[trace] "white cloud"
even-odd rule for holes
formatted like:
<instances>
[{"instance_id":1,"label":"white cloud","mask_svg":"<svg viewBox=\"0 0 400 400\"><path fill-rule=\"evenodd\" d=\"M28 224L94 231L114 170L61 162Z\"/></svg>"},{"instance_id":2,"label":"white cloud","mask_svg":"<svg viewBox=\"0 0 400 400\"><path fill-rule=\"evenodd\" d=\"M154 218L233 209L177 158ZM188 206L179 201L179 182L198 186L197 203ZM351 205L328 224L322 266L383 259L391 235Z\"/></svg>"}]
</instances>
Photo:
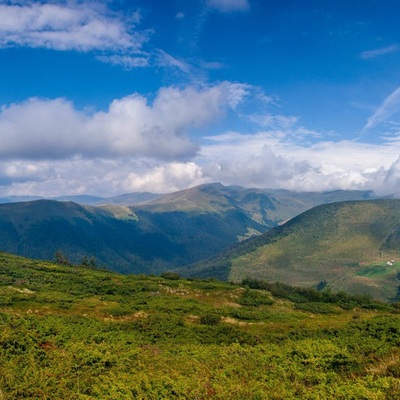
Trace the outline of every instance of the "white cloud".
<instances>
[{"instance_id":1,"label":"white cloud","mask_svg":"<svg viewBox=\"0 0 400 400\"><path fill-rule=\"evenodd\" d=\"M181 163L174 162L156 166L145 173L139 174L134 172L130 173L123 183L124 191L156 191L160 193L164 193L181 190L193 185L197 185L207 182L203 177L202 170L198 165L193 162Z\"/></svg>"},{"instance_id":2,"label":"white cloud","mask_svg":"<svg viewBox=\"0 0 400 400\"><path fill-rule=\"evenodd\" d=\"M222 69L226 67L224 63L212 61L209 62L205 61L201 61L200 64L202 68L209 70L217 70Z\"/></svg>"},{"instance_id":3,"label":"white cloud","mask_svg":"<svg viewBox=\"0 0 400 400\"><path fill-rule=\"evenodd\" d=\"M114 65L121 66L126 70L130 70L134 68L148 67L150 63L148 56L144 55L137 56L121 55L114 55L108 56L101 56L95 57L100 61Z\"/></svg>"},{"instance_id":4,"label":"white cloud","mask_svg":"<svg viewBox=\"0 0 400 400\"><path fill-rule=\"evenodd\" d=\"M400 157L394 161L392 165L387 169L381 168L376 174L375 179L380 182L376 189L377 194L382 195L392 195L400 198Z\"/></svg>"},{"instance_id":5,"label":"white cloud","mask_svg":"<svg viewBox=\"0 0 400 400\"><path fill-rule=\"evenodd\" d=\"M307 190L315 191L341 189L379 189L383 182L383 178L378 179L380 175L385 175L400 153L400 147L398 143L390 143L378 145L372 145L348 141L330 142L322 142L312 145L295 144L287 141L285 136L279 131L269 131L251 135L247 135L231 132L224 135L207 138L207 145L202 148L197 162L203 166L203 176L210 181L220 181L226 184L237 184L250 187L273 188L283 188L302 191ZM389 185L393 190L395 185Z\"/></svg>"},{"instance_id":6,"label":"white cloud","mask_svg":"<svg viewBox=\"0 0 400 400\"><path fill-rule=\"evenodd\" d=\"M254 114L249 116L249 120L265 128L272 128L288 130L292 130L298 122L298 118L293 116L289 117L283 115L261 114Z\"/></svg>"},{"instance_id":7,"label":"white cloud","mask_svg":"<svg viewBox=\"0 0 400 400\"><path fill-rule=\"evenodd\" d=\"M398 44L394 44L383 48L365 51L360 54L360 57L364 59L371 59L383 56L389 54L397 52L400 50L400 46Z\"/></svg>"},{"instance_id":8,"label":"white cloud","mask_svg":"<svg viewBox=\"0 0 400 400\"><path fill-rule=\"evenodd\" d=\"M206 5L217 10L222 12L239 11L243 11L248 10L250 6L248 0L206 0Z\"/></svg>"},{"instance_id":9,"label":"white cloud","mask_svg":"<svg viewBox=\"0 0 400 400\"><path fill-rule=\"evenodd\" d=\"M64 157L71 154L79 145L82 140L80 136L81 128L86 125L87 119L85 115L76 111L71 103L63 99L47 100L42 100L35 98L29 100L19 104L13 104L1 107L0 120L0 156L5 157L36 158L55 158Z\"/></svg>"},{"instance_id":10,"label":"white cloud","mask_svg":"<svg viewBox=\"0 0 400 400\"><path fill-rule=\"evenodd\" d=\"M388 97L386 97L382 104L367 121L367 122L363 129L365 130L373 128L385 122L396 113L400 110L400 87L396 88Z\"/></svg>"},{"instance_id":11,"label":"white cloud","mask_svg":"<svg viewBox=\"0 0 400 400\"><path fill-rule=\"evenodd\" d=\"M157 61L159 65L163 66L176 68L185 73L185 74L189 74L193 71L193 66L189 64L189 63L181 59L172 56L166 52L160 49L158 51Z\"/></svg>"},{"instance_id":12,"label":"white cloud","mask_svg":"<svg viewBox=\"0 0 400 400\"><path fill-rule=\"evenodd\" d=\"M247 85L223 81L219 85L200 87L189 86L185 88L164 87L151 100L138 94L114 100L105 111L88 112L79 110L67 99L30 99L24 102L3 106L0 111L0 195L28 194L54 196L62 194L86 193L106 196L132 191L168 192L207 182L219 181L223 183L264 188L283 188L295 190L372 189L385 194L399 194L400 170L400 133L379 144L369 144L353 141L322 141L323 135L300 126L296 118L276 114L260 115L260 122L267 126L269 130L248 134L233 132L204 136L199 129L220 118L229 110L242 109L241 105L251 100L256 88ZM396 89L376 113L374 123L387 117L394 108L400 94ZM304 140L312 137L311 143Z\"/></svg>"},{"instance_id":13,"label":"white cloud","mask_svg":"<svg viewBox=\"0 0 400 400\"><path fill-rule=\"evenodd\" d=\"M42 180L42 176L45 176L48 171L47 165L41 163L25 162L11 161L0 163L0 186L9 185L13 183L29 182L31 181L36 182Z\"/></svg>"},{"instance_id":14,"label":"white cloud","mask_svg":"<svg viewBox=\"0 0 400 400\"><path fill-rule=\"evenodd\" d=\"M249 85L248 84L234 83L226 83L226 87L228 91L228 98L229 104L232 109L236 109L238 105L245 101L248 96L250 95L253 88Z\"/></svg>"},{"instance_id":15,"label":"white cloud","mask_svg":"<svg viewBox=\"0 0 400 400\"><path fill-rule=\"evenodd\" d=\"M137 94L114 100L106 111L89 114L75 109L72 103L64 99L45 100L33 98L25 102L2 107L0 113L0 156L9 158L44 159L66 158L75 155L82 155L86 157L113 157L134 156L153 157L161 159L173 159L193 156L197 150L197 145L191 141L189 134L190 130L202 127L223 115L225 110L233 102L235 106L239 100L242 89L240 85L225 82L215 86L200 88L189 87L182 89L167 87L161 88L151 105L145 97Z\"/></svg>"},{"instance_id":16,"label":"white cloud","mask_svg":"<svg viewBox=\"0 0 400 400\"><path fill-rule=\"evenodd\" d=\"M121 50L135 52L140 52L143 44L147 41L149 32L139 32L132 29L139 21L140 15L136 13L124 19L117 15L113 15L99 2L74 2L70 1L57 3L50 3L42 1L19 1L12 4L0 4L0 47L12 47L16 46L53 49L58 50L69 50L84 51L99 50L117 52Z\"/></svg>"},{"instance_id":17,"label":"white cloud","mask_svg":"<svg viewBox=\"0 0 400 400\"><path fill-rule=\"evenodd\" d=\"M290 143L278 132L271 131L248 135L230 132L217 136L208 137L197 156L188 161L162 161L141 157L91 158L76 156L65 159L43 160L16 160L0 162L0 195L23 195L29 194L55 196L62 194L79 194L86 193L107 196L134 191L147 191L163 193L182 189L202 183L219 181L225 184L234 184L248 187L271 188L281 188L304 191L314 191L344 189L369 189L385 195L394 194L400 195L399 187L400 177L400 143L396 142L381 144L366 144L346 141L332 142L322 142L309 146Z\"/></svg>"},{"instance_id":18,"label":"white cloud","mask_svg":"<svg viewBox=\"0 0 400 400\"><path fill-rule=\"evenodd\" d=\"M76 157L66 160L49 160L33 163L29 161L13 161L12 166L4 162L0 162L0 196L33 194L50 197L62 194L85 194L90 193L106 197L128 192L139 191L147 191L163 193L184 189L190 186L207 182L203 179L201 167L192 162L168 162L161 164L147 160L123 158L117 160L95 159L84 159L80 157Z\"/></svg>"}]
</instances>

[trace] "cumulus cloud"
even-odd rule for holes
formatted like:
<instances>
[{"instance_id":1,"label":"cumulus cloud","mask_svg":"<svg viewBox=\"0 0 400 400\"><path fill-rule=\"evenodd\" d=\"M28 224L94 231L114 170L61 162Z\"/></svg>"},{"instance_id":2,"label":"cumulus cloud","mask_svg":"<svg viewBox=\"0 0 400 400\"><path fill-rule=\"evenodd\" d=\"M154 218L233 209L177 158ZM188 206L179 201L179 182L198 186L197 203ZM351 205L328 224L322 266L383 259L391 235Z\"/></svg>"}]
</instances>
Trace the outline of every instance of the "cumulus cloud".
<instances>
[{"instance_id":1,"label":"cumulus cloud","mask_svg":"<svg viewBox=\"0 0 400 400\"><path fill-rule=\"evenodd\" d=\"M203 177L213 181L220 181L227 184L237 184L245 186L268 188L283 188L302 191L307 190L315 191L341 189L378 189L382 184L383 180L382 175L387 173L400 151L398 144L371 145L347 141L331 142L320 142L313 145L296 144L289 141L278 131L269 131L251 135L244 135L239 133L231 132L221 136L209 137L207 146L203 147L198 160L203 167Z\"/></svg>"},{"instance_id":2,"label":"cumulus cloud","mask_svg":"<svg viewBox=\"0 0 400 400\"><path fill-rule=\"evenodd\" d=\"M236 158L222 158L213 165L208 166L205 170L205 174L212 176L214 180L232 184L238 184L246 186L272 188L281 187L282 183L286 185L292 180L299 177L301 173L312 167L306 162L297 162L276 153L266 145L256 153L250 154L244 154Z\"/></svg>"},{"instance_id":3,"label":"cumulus cloud","mask_svg":"<svg viewBox=\"0 0 400 400\"><path fill-rule=\"evenodd\" d=\"M178 162L169 163L155 166L145 173L141 174L132 171L123 182L123 186L126 191L154 191L154 188L157 188L157 192L162 193L177 191L188 187L205 183L206 181L203 177L202 168L193 162L180 163Z\"/></svg>"},{"instance_id":4,"label":"cumulus cloud","mask_svg":"<svg viewBox=\"0 0 400 400\"><path fill-rule=\"evenodd\" d=\"M400 158L399 156L387 170L382 168L375 174L375 178L379 183L376 189L377 194L385 196L386 195L391 195L396 197L400 197Z\"/></svg>"},{"instance_id":5,"label":"cumulus cloud","mask_svg":"<svg viewBox=\"0 0 400 400\"><path fill-rule=\"evenodd\" d=\"M377 109L372 116L368 118L367 122L363 129L365 130L373 128L387 121L391 117L399 111L400 111L400 87L396 88L390 95L386 97L381 106L377 108Z\"/></svg>"},{"instance_id":6,"label":"cumulus cloud","mask_svg":"<svg viewBox=\"0 0 400 400\"><path fill-rule=\"evenodd\" d=\"M48 166L41 163L10 161L12 162L4 162L0 163L0 186L3 186L17 183L26 182L37 182L42 180L46 175L48 171Z\"/></svg>"},{"instance_id":7,"label":"cumulus cloud","mask_svg":"<svg viewBox=\"0 0 400 400\"><path fill-rule=\"evenodd\" d=\"M74 155L82 155L88 157L111 157L134 156L154 157L161 159L174 159L194 156L198 146L190 140L189 134L190 130L202 127L223 115L225 111L231 104L236 105L243 91L241 85L225 82L218 85L201 88L189 87L182 89L167 87L161 89L151 104L146 97L136 94L114 100L107 110L90 114L76 109L72 103L64 99L55 99L49 100L33 98L21 103L2 106L0 113L0 156L9 158L13 157L29 159L53 159L70 157Z\"/></svg>"},{"instance_id":8,"label":"cumulus cloud","mask_svg":"<svg viewBox=\"0 0 400 400\"><path fill-rule=\"evenodd\" d=\"M222 12L239 11L243 11L248 10L250 6L248 0L206 0L206 5L217 10Z\"/></svg>"},{"instance_id":9,"label":"cumulus cloud","mask_svg":"<svg viewBox=\"0 0 400 400\"><path fill-rule=\"evenodd\" d=\"M34 194L39 196L54 197L63 194L85 194L90 193L106 197L128 192L141 191L148 191L162 193L175 191L206 182L202 175L202 168L193 162L166 162L162 163L141 159L122 158L114 160L106 159L84 159L80 157L74 157L68 160L47 160L36 163L22 160L13 162L11 167L8 163L0 162L0 196Z\"/></svg>"},{"instance_id":10,"label":"cumulus cloud","mask_svg":"<svg viewBox=\"0 0 400 400\"><path fill-rule=\"evenodd\" d=\"M202 183L219 181L223 183L262 188L282 188L296 190L372 189L379 193L399 195L400 169L400 135L377 145L345 140L327 141L326 136L299 126L298 119L277 114L260 114L258 122L263 131L245 134L231 131L205 136L201 129L222 117L229 110L236 111L254 95L254 88L248 85L229 82L223 82L214 86L164 87L152 99L136 94L115 100L103 111L78 110L73 103L65 99L33 99L0 107L0 195L36 194L50 196L87 193L108 196L131 191L171 192ZM385 118L394 109L400 95L398 89L388 97L375 117L377 121Z\"/></svg>"}]
</instances>

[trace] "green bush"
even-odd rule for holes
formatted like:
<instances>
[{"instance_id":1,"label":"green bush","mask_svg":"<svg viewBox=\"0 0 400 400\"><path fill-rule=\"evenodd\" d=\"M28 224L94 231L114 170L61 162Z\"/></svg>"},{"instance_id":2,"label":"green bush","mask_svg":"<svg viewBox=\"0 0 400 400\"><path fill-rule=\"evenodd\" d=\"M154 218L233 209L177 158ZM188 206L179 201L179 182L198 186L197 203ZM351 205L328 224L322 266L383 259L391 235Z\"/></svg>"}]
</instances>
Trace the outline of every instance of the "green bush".
<instances>
[{"instance_id":1,"label":"green bush","mask_svg":"<svg viewBox=\"0 0 400 400\"><path fill-rule=\"evenodd\" d=\"M245 306L249 306L256 307L266 305L272 305L273 303L272 299L271 299L267 293L263 293L259 291L254 290L246 289L242 294L238 300L237 299L238 304Z\"/></svg>"},{"instance_id":2,"label":"green bush","mask_svg":"<svg viewBox=\"0 0 400 400\"><path fill-rule=\"evenodd\" d=\"M296 309L313 313L318 314L338 314L339 312L332 304L322 303L316 303L309 302L305 303L299 303L295 305L295 309Z\"/></svg>"},{"instance_id":3,"label":"green bush","mask_svg":"<svg viewBox=\"0 0 400 400\"><path fill-rule=\"evenodd\" d=\"M180 275L177 273L170 271L169 271L162 273L160 276L165 279L172 280L178 280L180 279Z\"/></svg>"},{"instance_id":4,"label":"green bush","mask_svg":"<svg viewBox=\"0 0 400 400\"><path fill-rule=\"evenodd\" d=\"M201 324L206 325L215 325L219 324L220 320L221 320L221 316L216 314L205 314L207 315L202 315L199 320Z\"/></svg>"}]
</instances>

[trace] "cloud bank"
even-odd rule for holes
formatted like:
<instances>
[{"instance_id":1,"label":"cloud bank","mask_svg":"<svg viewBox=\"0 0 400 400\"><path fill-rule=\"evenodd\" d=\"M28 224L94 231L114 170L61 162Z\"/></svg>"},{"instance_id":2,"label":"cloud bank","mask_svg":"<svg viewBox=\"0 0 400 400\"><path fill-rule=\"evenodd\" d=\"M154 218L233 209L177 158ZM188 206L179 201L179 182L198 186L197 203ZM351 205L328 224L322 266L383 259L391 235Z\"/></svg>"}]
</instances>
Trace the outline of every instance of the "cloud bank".
<instances>
[{"instance_id":1,"label":"cloud bank","mask_svg":"<svg viewBox=\"0 0 400 400\"><path fill-rule=\"evenodd\" d=\"M270 130L247 134L232 132L204 137L198 144L195 152L178 144L188 160L171 156L178 151L170 148L176 146L169 135L165 140L160 136L157 140L143 147L147 151L138 151L139 144L135 144L135 156L126 153L129 143L125 136L112 149L106 149L106 143L111 146L111 140L103 141L102 154L97 143L92 141L94 147L84 155L69 151L69 157L31 159L19 157L0 162L0 195L22 195L31 194L51 196L88 193L105 196L135 191L148 191L162 193L178 190L203 183L219 181L223 183L262 188L280 188L302 191L365 189L373 190L382 195L400 195L399 183L400 179L400 140L379 144L368 144L349 141L320 141L313 144L301 143L290 139L292 133L279 130ZM118 132L124 121L139 118L139 114L130 114L130 100L120 99L117 107L123 119L118 120L114 111L90 117L76 113L70 104L57 100L77 119L74 127L83 127L87 122L111 126ZM185 113L176 120L185 125L194 121L192 115ZM175 95L183 102L186 95L174 90ZM151 113L156 109L162 116L161 105L146 110ZM215 114L204 111L205 119L214 118ZM168 107L167 115L173 115L179 107L175 109ZM210 95L206 90L203 94L207 100ZM143 113L143 121L150 121ZM104 121L110 117L113 124ZM34 145L32 140L26 149ZM91 142L86 142L87 150Z\"/></svg>"},{"instance_id":2,"label":"cloud bank","mask_svg":"<svg viewBox=\"0 0 400 400\"><path fill-rule=\"evenodd\" d=\"M53 196L64 194L80 194L87 193L105 196L136 191L148 191L162 193L174 191L203 183L219 181L226 185L233 184L247 187L278 188L301 191L344 190L364 189L373 190L382 195L400 195L399 183L400 175L399 146L387 145L371 145L347 142L326 142L311 146L289 144L283 140L275 139L272 132L263 132L252 135L227 133L224 140L218 136L214 142L211 137L200 148L200 152L190 160L186 161L173 160L165 161L140 157L121 157L112 159L100 158L86 158L75 156L68 159L31 161L27 160L13 160L9 162L0 162L0 195L22 195L31 194Z\"/></svg>"}]
</instances>

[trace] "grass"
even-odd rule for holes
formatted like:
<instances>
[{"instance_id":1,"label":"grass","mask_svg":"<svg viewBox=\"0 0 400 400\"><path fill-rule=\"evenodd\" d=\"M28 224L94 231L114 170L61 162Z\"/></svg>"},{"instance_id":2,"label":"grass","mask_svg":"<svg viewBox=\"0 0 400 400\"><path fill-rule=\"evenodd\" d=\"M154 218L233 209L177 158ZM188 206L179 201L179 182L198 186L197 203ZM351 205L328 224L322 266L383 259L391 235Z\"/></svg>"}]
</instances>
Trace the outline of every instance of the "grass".
<instances>
[{"instance_id":1,"label":"grass","mask_svg":"<svg viewBox=\"0 0 400 400\"><path fill-rule=\"evenodd\" d=\"M400 392L398 380L399 363L400 325L397 306L380 303L366 297L356 297L340 293L324 293L282 285L269 286L264 282L247 281L242 285L212 280L174 278L138 275L123 275L80 267L62 266L0 253L0 398L11 399L27 398L54 399L287 399L380 399L397 398Z\"/></svg>"},{"instance_id":2,"label":"grass","mask_svg":"<svg viewBox=\"0 0 400 400\"><path fill-rule=\"evenodd\" d=\"M362 276L377 278L383 278L389 275L396 275L400 270L400 262L396 262L392 265L388 265L385 261L380 263L373 263L369 265L363 266L357 273L357 275Z\"/></svg>"},{"instance_id":3,"label":"grass","mask_svg":"<svg viewBox=\"0 0 400 400\"><path fill-rule=\"evenodd\" d=\"M317 207L299 216L288 223L244 244L214 263L214 268L217 269L219 264L229 266L228 279L237 282L247 277L283 282L294 285L316 287L320 281L327 281L332 290L343 290L351 293L370 294L383 300L389 300L395 298L399 281L396 274L400 266L398 262L391 266L386 265L387 261L399 258L399 251L393 245L397 230L397 222L400 217L400 202L396 200L388 201L372 201L339 203Z\"/></svg>"}]
</instances>

